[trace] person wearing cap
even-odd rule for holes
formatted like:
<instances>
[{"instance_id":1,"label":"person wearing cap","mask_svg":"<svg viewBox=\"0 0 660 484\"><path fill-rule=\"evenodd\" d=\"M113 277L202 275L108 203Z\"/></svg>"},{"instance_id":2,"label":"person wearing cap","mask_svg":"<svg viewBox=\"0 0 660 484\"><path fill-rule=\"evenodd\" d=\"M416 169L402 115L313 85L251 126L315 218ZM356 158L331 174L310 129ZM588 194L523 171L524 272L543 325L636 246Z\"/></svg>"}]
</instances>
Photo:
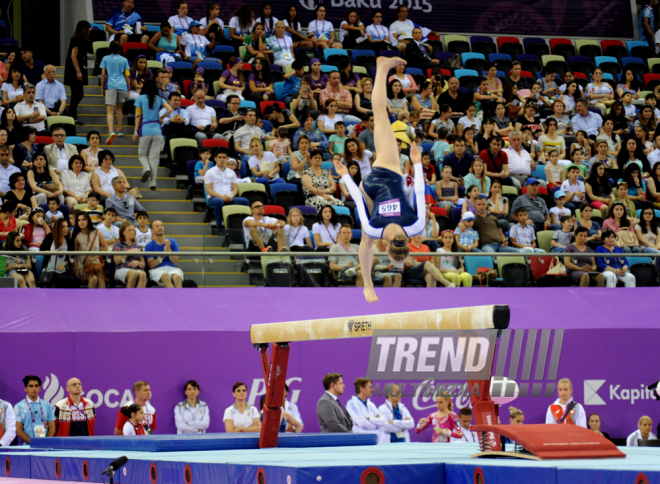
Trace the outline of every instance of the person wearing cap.
<instances>
[{"instance_id":1,"label":"person wearing cap","mask_svg":"<svg viewBox=\"0 0 660 484\"><path fill-rule=\"evenodd\" d=\"M517 189L520 190L521 187L536 169L536 165L530 154L522 146L522 133L519 131L514 131L509 134L509 147L502 150L507 156L509 173Z\"/></svg>"},{"instance_id":2,"label":"person wearing cap","mask_svg":"<svg viewBox=\"0 0 660 484\"><path fill-rule=\"evenodd\" d=\"M456 243L461 252L482 252L479 248L479 233L473 228L475 220L475 216L473 212L468 210L469 211L464 212L461 218L461 223L457 228L455 234ZM480 193L479 198L487 199L486 195Z\"/></svg>"},{"instance_id":3,"label":"person wearing cap","mask_svg":"<svg viewBox=\"0 0 660 484\"><path fill-rule=\"evenodd\" d=\"M210 42L205 36L199 34L200 24L197 20L192 20L189 25L189 33L182 36L181 40L181 44L184 49L183 53L183 57L185 61L193 62L193 68L196 68L198 63L204 61L207 56L207 50L211 51L215 48L216 42L215 34L211 31L208 35L211 40Z\"/></svg>"},{"instance_id":4,"label":"person wearing cap","mask_svg":"<svg viewBox=\"0 0 660 484\"><path fill-rule=\"evenodd\" d=\"M549 211L551 216L551 224L550 228L554 230L559 230L561 226L561 219L565 216L571 216L572 214L570 208L565 207L566 199L566 194L562 189L554 191L554 197L556 206L551 208Z\"/></svg>"},{"instance_id":5,"label":"person wearing cap","mask_svg":"<svg viewBox=\"0 0 660 484\"><path fill-rule=\"evenodd\" d=\"M527 193L516 198L511 209L511 213L510 217L513 222L518 222L517 211L521 208L525 208L529 218L533 223L537 230L547 230L551 224L551 218L546 203L538 194L539 181L534 177L529 177L526 182L527 189Z\"/></svg>"}]
</instances>

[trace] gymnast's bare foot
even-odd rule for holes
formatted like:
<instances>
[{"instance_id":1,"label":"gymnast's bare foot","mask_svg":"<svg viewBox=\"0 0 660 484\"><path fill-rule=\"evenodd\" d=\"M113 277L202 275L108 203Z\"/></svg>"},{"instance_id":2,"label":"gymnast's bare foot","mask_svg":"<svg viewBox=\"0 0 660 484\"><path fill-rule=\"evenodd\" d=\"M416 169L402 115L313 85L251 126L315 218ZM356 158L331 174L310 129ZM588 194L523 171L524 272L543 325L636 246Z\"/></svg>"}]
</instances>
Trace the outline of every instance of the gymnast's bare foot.
<instances>
[{"instance_id":1,"label":"gymnast's bare foot","mask_svg":"<svg viewBox=\"0 0 660 484\"><path fill-rule=\"evenodd\" d=\"M405 59L398 57L378 57L377 62L377 68L384 68L388 70L388 71L394 68L399 65L407 65L407 61Z\"/></svg>"},{"instance_id":2,"label":"gymnast's bare foot","mask_svg":"<svg viewBox=\"0 0 660 484\"><path fill-rule=\"evenodd\" d=\"M375 291L373 287L369 288L365 287L363 292L365 296L366 301L370 303L379 301L378 297L376 295Z\"/></svg>"}]
</instances>

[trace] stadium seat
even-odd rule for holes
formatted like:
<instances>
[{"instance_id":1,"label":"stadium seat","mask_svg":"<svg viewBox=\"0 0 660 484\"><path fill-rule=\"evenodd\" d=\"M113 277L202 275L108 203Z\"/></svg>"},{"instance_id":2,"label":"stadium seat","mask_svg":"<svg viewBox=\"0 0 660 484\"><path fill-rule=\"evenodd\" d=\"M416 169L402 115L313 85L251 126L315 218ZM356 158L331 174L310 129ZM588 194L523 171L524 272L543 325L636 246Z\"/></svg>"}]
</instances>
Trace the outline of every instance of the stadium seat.
<instances>
[{"instance_id":1,"label":"stadium seat","mask_svg":"<svg viewBox=\"0 0 660 484\"><path fill-rule=\"evenodd\" d=\"M470 40L473 52L484 54L485 57L491 54L497 53L497 47L493 40L493 38L488 36L471 36Z\"/></svg>"},{"instance_id":2,"label":"stadium seat","mask_svg":"<svg viewBox=\"0 0 660 484\"><path fill-rule=\"evenodd\" d=\"M610 56L597 56L595 59L596 66L600 67L604 72L608 72L614 76L621 73L622 69L620 64L617 58Z\"/></svg>"},{"instance_id":3,"label":"stadium seat","mask_svg":"<svg viewBox=\"0 0 660 484\"><path fill-rule=\"evenodd\" d=\"M221 139L204 139L206 140L202 140L202 147L221 148L229 148L229 143L227 140Z\"/></svg>"},{"instance_id":4,"label":"stadium seat","mask_svg":"<svg viewBox=\"0 0 660 484\"><path fill-rule=\"evenodd\" d=\"M622 60L622 65L623 69L632 69L635 74L639 79L643 79L644 75L649 73L649 69L647 64L645 60L641 58L637 57L624 57Z\"/></svg>"},{"instance_id":5,"label":"stadium seat","mask_svg":"<svg viewBox=\"0 0 660 484\"><path fill-rule=\"evenodd\" d=\"M498 270L500 276L507 287L524 287L528 285L530 280L529 268L524 257L518 256L500 255L497 256Z\"/></svg>"},{"instance_id":6,"label":"stadium seat","mask_svg":"<svg viewBox=\"0 0 660 484\"><path fill-rule=\"evenodd\" d=\"M177 61L168 63L168 67L172 67L173 71L172 74L172 82L176 82L182 84L184 80L188 79L192 79L194 77L193 64L189 62Z\"/></svg>"},{"instance_id":7,"label":"stadium seat","mask_svg":"<svg viewBox=\"0 0 660 484\"><path fill-rule=\"evenodd\" d=\"M109 47L111 42L105 41L97 41L92 44L95 63L94 71L93 75L100 75L101 71L100 66L103 56L104 57L110 53Z\"/></svg>"},{"instance_id":8,"label":"stadium seat","mask_svg":"<svg viewBox=\"0 0 660 484\"><path fill-rule=\"evenodd\" d=\"M659 83L660 85L660 74L645 74L643 78L646 89L652 91Z\"/></svg>"},{"instance_id":9,"label":"stadium seat","mask_svg":"<svg viewBox=\"0 0 660 484\"><path fill-rule=\"evenodd\" d=\"M447 52L444 51L440 52L436 52L434 55L435 58L439 60L441 66L444 62L445 62L449 60L454 56L454 52ZM386 52L390 52L388 51L383 51L382 50L381 55Z\"/></svg>"},{"instance_id":10,"label":"stadium seat","mask_svg":"<svg viewBox=\"0 0 660 484\"><path fill-rule=\"evenodd\" d=\"M386 57L403 57L403 55L400 51L396 50L385 50L381 51L380 55Z\"/></svg>"},{"instance_id":11,"label":"stadium seat","mask_svg":"<svg viewBox=\"0 0 660 484\"><path fill-rule=\"evenodd\" d=\"M512 63L513 62L509 54L495 53L488 56L488 61L496 65L497 69L503 71L508 75L510 71Z\"/></svg>"},{"instance_id":12,"label":"stadium seat","mask_svg":"<svg viewBox=\"0 0 660 484\"><path fill-rule=\"evenodd\" d=\"M589 57L593 60L596 57L602 55L602 51L600 46L597 41L593 40L585 39L577 39L576 42L576 47L578 54Z\"/></svg>"},{"instance_id":13,"label":"stadium seat","mask_svg":"<svg viewBox=\"0 0 660 484\"><path fill-rule=\"evenodd\" d=\"M651 73L660 73L660 58L649 58L647 62L648 64L649 69Z\"/></svg>"},{"instance_id":14,"label":"stadium seat","mask_svg":"<svg viewBox=\"0 0 660 484\"><path fill-rule=\"evenodd\" d=\"M471 257L464 257L465 270L469 273L474 276L478 274L478 270L482 268L486 268L490 270L494 270L494 267L492 257L488 256L475 256ZM483 285L488 286L489 284L487 280L485 280L480 283ZM497 278L494 282L500 283L502 282L501 278Z\"/></svg>"},{"instance_id":15,"label":"stadium seat","mask_svg":"<svg viewBox=\"0 0 660 484\"><path fill-rule=\"evenodd\" d=\"M39 145L51 144L54 143L52 136L36 136L35 143Z\"/></svg>"},{"instance_id":16,"label":"stadium seat","mask_svg":"<svg viewBox=\"0 0 660 484\"><path fill-rule=\"evenodd\" d=\"M543 38L532 37L528 37L523 39L523 43L525 48L525 53L537 55L539 57L550 54L550 49Z\"/></svg>"},{"instance_id":17,"label":"stadium seat","mask_svg":"<svg viewBox=\"0 0 660 484\"><path fill-rule=\"evenodd\" d=\"M545 165L543 165L537 164L535 171L530 175L538 179L545 181L547 181L547 177L545 173Z\"/></svg>"},{"instance_id":18,"label":"stadium seat","mask_svg":"<svg viewBox=\"0 0 660 484\"><path fill-rule=\"evenodd\" d=\"M341 55L348 56L348 51L344 49L340 49L330 48L323 51L324 59L327 61L331 56L336 55Z\"/></svg>"},{"instance_id":19,"label":"stadium seat","mask_svg":"<svg viewBox=\"0 0 660 484\"><path fill-rule=\"evenodd\" d=\"M498 48L501 52L502 46L506 43L516 43L520 44L520 39L517 37L506 36L502 36L497 38L497 42Z\"/></svg>"},{"instance_id":20,"label":"stadium seat","mask_svg":"<svg viewBox=\"0 0 660 484\"><path fill-rule=\"evenodd\" d=\"M281 101L282 101L283 97L283 94L284 82L275 82L273 85L274 90L275 94L276 100Z\"/></svg>"},{"instance_id":21,"label":"stadium seat","mask_svg":"<svg viewBox=\"0 0 660 484\"><path fill-rule=\"evenodd\" d=\"M329 65L325 64L321 66L321 70L323 73L327 73L331 72L338 71L338 67L334 65Z\"/></svg>"},{"instance_id":22,"label":"stadium seat","mask_svg":"<svg viewBox=\"0 0 660 484\"><path fill-rule=\"evenodd\" d=\"M185 146L197 148L198 144L196 140L190 139L180 138L175 139L171 139L169 143L170 153L171 158L174 159L174 150L179 147Z\"/></svg>"},{"instance_id":23,"label":"stadium seat","mask_svg":"<svg viewBox=\"0 0 660 484\"><path fill-rule=\"evenodd\" d=\"M261 113L263 116L263 113L266 107L273 105L278 105L280 108L285 109L286 107L285 103L284 103L280 101L262 101L260 104Z\"/></svg>"},{"instance_id":24,"label":"stadium seat","mask_svg":"<svg viewBox=\"0 0 660 484\"><path fill-rule=\"evenodd\" d=\"M349 224L352 228L354 220L352 216L349 208L341 206L332 206L332 207L336 214L338 220L340 224Z\"/></svg>"},{"instance_id":25,"label":"stadium seat","mask_svg":"<svg viewBox=\"0 0 660 484\"><path fill-rule=\"evenodd\" d=\"M551 38L550 40L549 38L549 43L552 53L555 54L555 48L559 45L573 45L573 43L571 39L565 38Z\"/></svg>"},{"instance_id":26,"label":"stadium seat","mask_svg":"<svg viewBox=\"0 0 660 484\"><path fill-rule=\"evenodd\" d=\"M602 40L601 44L603 55L607 56L611 56L617 58L620 63L622 58L628 56L628 50L624 45L622 41L616 40Z\"/></svg>"},{"instance_id":27,"label":"stadium seat","mask_svg":"<svg viewBox=\"0 0 660 484\"><path fill-rule=\"evenodd\" d=\"M239 108L254 109L256 110L257 108L256 104L254 101L246 100L241 100L240 103Z\"/></svg>"},{"instance_id":28,"label":"stadium seat","mask_svg":"<svg viewBox=\"0 0 660 484\"><path fill-rule=\"evenodd\" d=\"M353 62L357 64L360 57L365 56L370 57L374 57L374 59L376 55L373 50L365 49L354 49L351 53L352 58Z\"/></svg>"},{"instance_id":29,"label":"stadium seat","mask_svg":"<svg viewBox=\"0 0 660 484\"><path fill-rule=\"evenodd\" d=\"M470 45L468 41L467 37L460 35L445 35L444 40L447 51L459 54L466 52L470 52Z\"/></svg>"},{"instance_id":30,"label":"stadium seat","mask_svg":"<svg viewBox=\"0 0 660 484\"><path fill-rule=\"evenodd\" d=\"M644 41L628 41L627 44L630 56L642 58L645 62L649 58L654 57L654 52L652 48Z\"/></svg>"},{"instance_id":31,"label":"stadium seat","mask_svg":"<svg viewBox=\"0 0 660 484\"><path fill-rule=\"evenodd\" d=\"M270 185L271 196L274 204L284 207L285 211L290 207L297 204L299 195L298 194L298 186L290 183L279 183Z\"/></svg>"},{"instance_id":32,"label":"stadium seat","mask_svg":"<svg viewBox=\"0 0 660 484\"><path fill-rule=\"evenodd\" d=\"M223 65L216 62L205 61L199 63L197 67L201 67L205 69L204 78L205 82L211 84L216 81L220 78L224 69Z\"/></svg>"},{"instance_id":33,"label":"stadium seat","mask_svg":"<svg viewBox=\"0 0 660 484\"><path fill-rule=\"evenodd\" d=\"M73 117L67 116L49 116L46 120L46 125L48 130L51 131L56 127L61 127L65 129L67 136L76 136L76 130L75 121Z\"/></svg>"},{"instance_id":34,"label":"stadium seat","mask_svg":"<svg viewBox=\"0 0 660 484\"><path fill-rule=\"evenodd\" d=\"M147 66L148 68L153 70L162 69L163 67L163 63L159 61L153 60L148 60L147 62Z\"/></svg>"},{"instance_id":35,"label":"stadium seat","mask_svg":"<svg viewBox=\"0 0 660 484\"><path fill-rule=\"evenodd\" d=\"M588 77L590 77L596 67L592 61L590 57L584 56L572 56L569 58L570 68L575 72L580 72L584 73Z\"/></svg>"},{"instance_id":36,"label":"stadium seat","mask_svg":"<svg viewBox=\"0 0 660 484\"><path fill-rule=\"evenodd\" d=\"M546 252L550 252L552 247L551 245L551 241L555 231L551 230L545 230L541 231L537 231L536 233L538 248L545 250Z\"/></svg>"},{"instance_id":37,"label":"stadium seat","mask_svg":"<svg viewBox=\"0 0 660 484\"><path fill-rule=\"evenodd\" d=\"M465 87L471 91L478 86L480 75L477 71L470 69L455 69L454 76L458 78L461 86Z\"/></svg>"},{"instance_id":38,"label":"stadium seat","mask_svg":"<svg viewBox=\"0 0 660 484\"><path fill-rule=\"evenodd\" d=\"M562 79L566 70L570 70L568 64L563 57L554 55L547 55L542 57L542 61L544 66L548 66L553 67L557 69L557 78Z\"/></svg>"},{"instance_id":39,"label":"stadium seat","mask_svg":"<svg viewBox=\"0 0 660 484\"><path fill-rule=\"evenodd\" d=\"M561 62L566 62L566 59L561 56L555 55L545 55L541 57L541 59L543 66L545 66L550 62L556 61Z\"/></svg>"},{"instance_id":40,"label":"stadium seat","mask_svg":"<svg viewBox=\"0 0 660 484\"><path fill-rule=\"evenodd\" d=\"M243 237L243 223L244 219L252 215L250 208L243 205L235 205L224 205L222 208L223 221L225 229L229 231L233 240L245 244Z\"/></svg>"},{"instance_id":41,"label":"stadium seat","mask_svg":"<svg viewBox=\"0 0 660 484\"><path fill-rule=\"evenodd\" d=\"M357 74L360 78L361 79L367 77L369 77L369 71L364 67L359 65L355 65L354 64L353 69L354 74Z\"/></svg>"},{"instance_id":42,"label":"stadium seat","mask_svg":"<svg viewBox=\"0 0 660 484\"><path fill-rule=\"evenodd\" d=\"M636 257L631 257L627 259L630 264L630 272L635 276L636 282L636 287L654 287L658 285L658 276L656 266L652 263L650 258Z\"/></svg>"},{"instance_id":43,"label":"stadium seat","mask_svg":"<svg viewBox=\"0 0 660 484\"><path fill-rule=\"evenodd\" d=\"M405 74L409 74L413 76L417 75L424 76L424 72L421 69L413 67L406 67L405 72Z\"/></svg>"},{"instance_id":44,"label":"stadium seat","mask_svg":"<svg viewBox=\"0 0 660 484\"><path fill-rule=\"evenodd\" d=\"M66 144L67 143L74 145L88 145L88 143L86 137L80 136L67 136L66 140Z\"/></svg>"},{"instance_id":45,"label":"stadium seat","mask_svg":"<svg viewBox=\"0 0 660 484\"><path fill-rule=\"evenodd\" d=\"M485 56L480 53L467 52L461 54L462 62L464 68L476 70L477 72L481 72L488 69L489 63L485 60Z\"/></svg>"},{"instance_id":46,"label":"stadium seat","mask_svg":"<svg viewBox=\"0 0 660 484\"><path fill-rule=\"evenodd\" d=\"M130 62L134 62L138 55L144 55L149 58L150 52L148 48L147 44L142 43L138 42L126 42L122 45L123 53L124 57Z\"/></svg>"},{"instance_id":47,"label":"stadium seat","mask_svg":"<svg viewBox=\"0 0 660 484\"><path fill-rule=\"evenodd\" d=\"M558 55L563 57L566 59L573 55L576 55L576 50L574 46L570 40L566 39L556 39L557 40L565 40L568 42L562 43L558 43L553 46L552 41L555 39L551 39L551 53L554 55Z\"/></svg>"}]
</instances>

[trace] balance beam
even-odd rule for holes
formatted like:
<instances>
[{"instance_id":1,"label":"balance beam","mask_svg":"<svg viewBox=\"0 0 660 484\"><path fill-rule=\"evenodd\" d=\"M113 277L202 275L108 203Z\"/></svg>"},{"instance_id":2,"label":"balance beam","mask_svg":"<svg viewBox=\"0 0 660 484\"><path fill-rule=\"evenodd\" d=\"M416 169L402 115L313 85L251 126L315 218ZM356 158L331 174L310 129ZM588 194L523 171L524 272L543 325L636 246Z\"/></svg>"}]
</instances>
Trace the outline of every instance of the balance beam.
<instances>
[{"instance_id":1,"label":"balance beam","mask_svg":"<svg viewBox=\"0 0 660 484\"><path fill-rule=\"evenodd\" d=\"M510 314L509 307L505 305L489 305L463 308L455 308L410 312L345 317L252 325L250 331L252 343L257 344L364 337L371 337L375 329L418 330L457 330L480 329L505 329L509 326Z\"/></svg>"}]
</instances>

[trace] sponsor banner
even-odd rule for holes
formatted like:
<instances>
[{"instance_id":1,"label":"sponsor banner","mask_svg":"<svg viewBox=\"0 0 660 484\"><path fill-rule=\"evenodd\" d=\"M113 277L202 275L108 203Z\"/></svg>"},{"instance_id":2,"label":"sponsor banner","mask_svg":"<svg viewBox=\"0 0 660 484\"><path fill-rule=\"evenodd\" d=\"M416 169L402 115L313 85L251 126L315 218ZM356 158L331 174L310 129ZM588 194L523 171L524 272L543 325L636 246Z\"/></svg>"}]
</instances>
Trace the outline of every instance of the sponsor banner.
<instances>
[{"instance_id":1,"label":"sponsor banner","mask_svg":"<svg viewBox=\"0 0 660 484\"><path fill-rule=\"evenodd\" d=\"M42 397L52 403L66 397L66 380L74 376L81 379L86 396L97 406L97 429L99 434L112 434L119 406L132 399L132 384L138 380L150 382L153 394L151 402L158 414L158 434L175 433L173 411L175 404L184 399L183 386L188 379L198 380L201 387L200 398L210 406L211 432L225 431L222 419L225 409L233 403L231 385L240 380L247 385L249 403L257 403L265 388L259 353L251 346L248 332L201 332L175 332L41 333L36 346L33 334L3 333L3 359L9 363L0 370L0 397L14 404L25 396L21 379L28 374L36 374L43 379ZM510 404L525 411L525 423L544 423L547 409L556 397L556 382L565 376L572 380L575 399L585 406L586 413L600 413L603 431L619 439L636 430L639 416L648 415L657 420L660 403L654 390L647 390L646 386L659 380L660 356L645 346L643 342L659 340L660 331L644 329L591 329L587 330L507 330L499 337L493 372L500 377L493 389L500 396L510 396L514 389L520 396ZM324 373L343 372L346 389L342 400L345 404L354 393L353 380L367 374L372 338L292 343L287 379L291 392L289 396L300 408L306 432L319 432L315 405L323 393L322 380ZM430 377L423 380L388 379L374 381L373 401L378 406L384 402L386 384L398 383L404 402L416 420L429 415L435 409L434 390L452 394L455 411L469 405L470 391L464 380L448 381ZM430 432L411 435L414 441L430 441ZM502 423L508 423L508 408L501 408Z\"/></svg>"},{"instance_id":2,"label":"sponsor banner","mask_svg":"<svg viewBox=\"0 0 660 484\"><path fill-rule=\"evenodd\" d=\"M292 5L297 7L298 18L304 28L315 19L314 11L318 5L324 5L327 10L326 20L332 22L337 30L349 9L356 9L365 27L371 24L374 10L381 10L384 16L382 24L388 26L397 20L396 11L401 4L409 8L409 19L425 27L443 34L449 32L479 33L492 35L523 34L533 36L580 37L599 37L612 38L633 36L633 19L629 1L619 0L578 0L571 2L544 0L533 2L518 0L504 0L493 2L484 2L480 0L464 0L459 7L450 0L296 0L289 2L273 2L273 15L282 20L285 6ZM176 13L177 0L135 0L135 9L146 22L160 23ZM261 0L229 0L220 3L220 16L227 26L231 17L243 3L253 6L255 19L260 17L259 7ZM100 21L110 18L110 14L119 6L118 0L94 0L94 19ZM206 15L205 9L208 2L188 2L188 16L198 20Z\"/></svg>"}]
</instances>

